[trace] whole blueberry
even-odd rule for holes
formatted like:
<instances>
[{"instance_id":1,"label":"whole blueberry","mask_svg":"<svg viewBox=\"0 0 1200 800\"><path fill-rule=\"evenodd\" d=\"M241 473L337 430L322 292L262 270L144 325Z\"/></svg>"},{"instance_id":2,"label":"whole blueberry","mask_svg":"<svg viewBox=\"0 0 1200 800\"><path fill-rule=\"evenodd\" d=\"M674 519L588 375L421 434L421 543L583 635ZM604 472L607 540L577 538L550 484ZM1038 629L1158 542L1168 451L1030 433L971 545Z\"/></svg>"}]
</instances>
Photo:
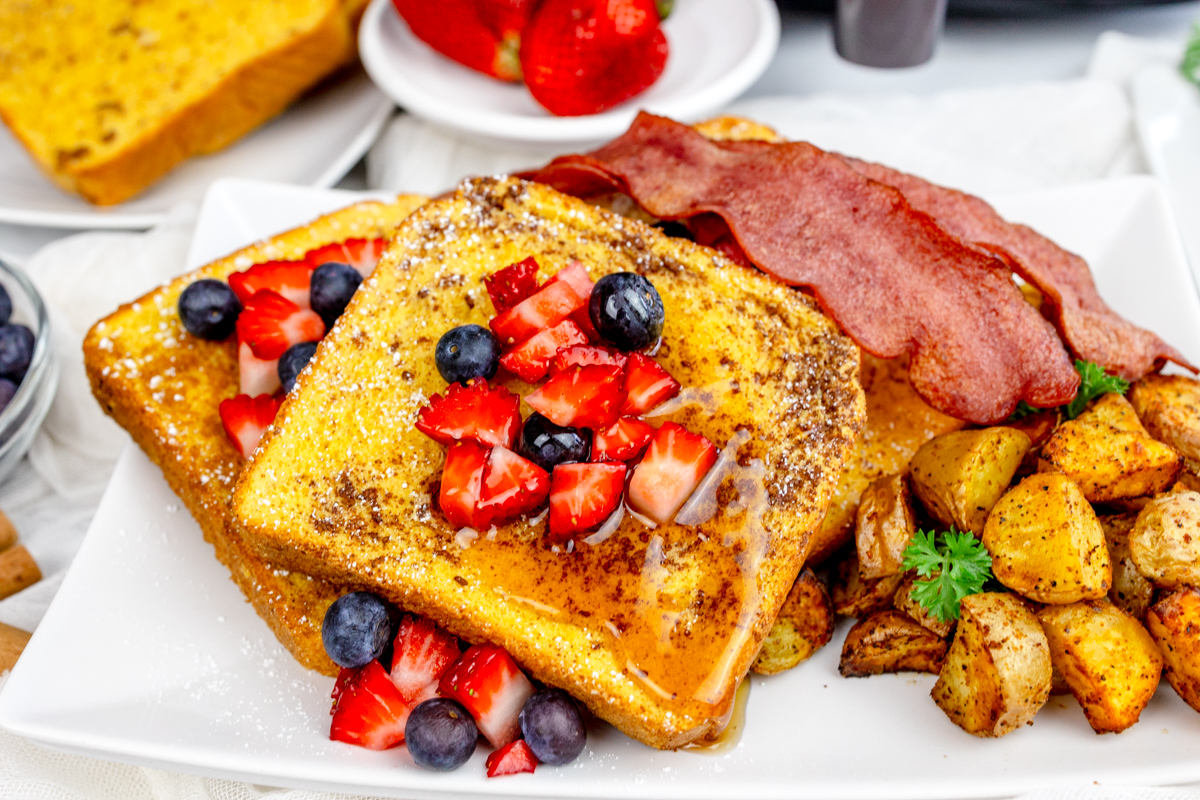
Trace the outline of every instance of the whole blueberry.
<instances>
[{"instance_id":1,"label":"whole blueberry","mask_svg":"<svg viewBox=\"0 0 1200 800\"><path fill-rule=\"evenodd\" d=\"M202 279L191 284L181 293L178 303L179 315L186 330L197 337L212 341L223 340L233 333L242 304L227 283L215 279Z\"/></svg>"},{"instance_id":2,"label":"whole blueberry","mask_svg":"<svg viewBox=\"0 0 1200 800\"><path fill-rule=\"evenodd\" d=\"M299 373L307 364L317 349L317 342L302 342L289 347L279 359L277 366L277 372L285 393L290 393L295 385L296 379Z\"/></svg>"},{"instance_id":3,"label":"whole blueberry","mask_svg":"<svg viewBox=\"0 0 1200 800\"><path fill-rule=\"evenodd\" d=\"M624 351L644 350L659 340L665 317L665 310L660 296L651 282L640 275L630 272L622 272L605 276L596 283L590 296L588 309L591 321L602 338Z\"/></svg>"},{"instance_id":4,"label":"whole blueberry","mask_svg":"<svg viewBox=\"0 0 1200 800\"><path fill-rule=\"evenodd\" d=\"M321 630L324 647L331 659L341 667L352 668L360 667L379 657L389 642L391 630L387 605L379 596L366 592L356 592L341 596L330 606L324 617Z\"/></svg>"},{"instance_id":5,"label":"whole blueberry","mask_svg":"<svg viewBox=\"0 0 1200 800\"><path fill-rule=\"evenodd\" d=\"M3 411L11 401L15 394L18 388L16 384L10 380L4 378L0 378L0 411Z\"/></svg>"},{"instance_id":6,"label":"whole blueberry","mask_svg":"<svg viewBox=\"0 0 1200 800\"><path fill-rule=\"evenodd\" d=\"M12 309L12 303L11 298L7 290L0 284L0 324L7 323L11 317Z\"/></svg>"},{"instance_id":7,"label":"whole blueberry","mask_svg":"<svg viewBox=\"0 0 1200 800\"><path fill-rule=\"evenodd\" d=\"M349 264L331 261L320 265L312 274L310 286L310 305L323 319L327 327L331 327L344 310L362 281L360 273Z\"/></svg>"},{"instance_id":8,"label":"whole blueberry","mask_svg":"<svg viewBox=\"0 0 1200 800\"><path fill-rule=\"evenodd\" d=\"M0 324L0 377L6 378L17 384L21 382L29 366L33 353L35 336L29 328L20 324Z\"/></svg>"},{"instance_id":9,"label":"whole blueberry","mask_svg":"<svg viewBox=\"0 0 1200 800\"><path fill-rule=\"evenodd\" d=\"M428 769L446 771L457 769L471 757L476 747L478 732L475 722L465 708L456 701L444 698L437 698L421 702L413 710L406 723L405 740L410 754L417 764Z\"/></svg>"},{"instance_id":10,"label":"whole blueberry","mask_svg":"<svg viewBox=\"0 0 1200 800\"><path fill-rule=\"evenodd\" d=\"M463 383L474 378L492 379L498 369L501 350L497 337L488 329L479 325L469 324L456 327L448 331L439 339L435 351L435 361L438 371L448 383Z\"/></svg>"},{"instance_id":11,"label":"whole blueberry","mask_svg":"<svg viewBox=\"0 0 1200 800\"><path fill-rule=\"evenodd\" d=\"M592 439L591 430L557 425L536 411L524 423L519 444L519 453L549 473L558 464L588 462L591 453Z\"/></svg>"},{"instance_id":12,"label":"whole blueberry","mask_svg":"<svg viewBox=\"0 0 1200 800\"><path fill-rule=\"evenodd\" d=\"M573 761L582 751L586 743L587 734L581 715L575 703L569 695L561 690L552 688L542 688L527 699L520 713L519 720L523 738L541 763L563 765Z\"/></svg>"}]
</instances>

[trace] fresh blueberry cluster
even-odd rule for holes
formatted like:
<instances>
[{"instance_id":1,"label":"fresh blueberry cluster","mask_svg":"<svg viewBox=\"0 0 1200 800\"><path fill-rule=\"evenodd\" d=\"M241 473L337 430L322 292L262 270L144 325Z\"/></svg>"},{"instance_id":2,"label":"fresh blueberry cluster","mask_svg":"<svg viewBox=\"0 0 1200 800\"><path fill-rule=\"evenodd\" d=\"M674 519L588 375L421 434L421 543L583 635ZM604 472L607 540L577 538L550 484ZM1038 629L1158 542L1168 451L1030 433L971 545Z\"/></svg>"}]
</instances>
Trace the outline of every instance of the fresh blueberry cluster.
<instances>
[{"instance_id":1,"label":"fresh blueberry cluster","mask_svg":"<svg viewBox=\"0 0 1200 800\"><path fill-rule=\"evenodd\" d=\"M0 412L7 406L15 395L29 367L34 352L35 336L31 329L22 324L10 322L13 307L10 294L0 285Z\"/></svg>"}]
</instances>

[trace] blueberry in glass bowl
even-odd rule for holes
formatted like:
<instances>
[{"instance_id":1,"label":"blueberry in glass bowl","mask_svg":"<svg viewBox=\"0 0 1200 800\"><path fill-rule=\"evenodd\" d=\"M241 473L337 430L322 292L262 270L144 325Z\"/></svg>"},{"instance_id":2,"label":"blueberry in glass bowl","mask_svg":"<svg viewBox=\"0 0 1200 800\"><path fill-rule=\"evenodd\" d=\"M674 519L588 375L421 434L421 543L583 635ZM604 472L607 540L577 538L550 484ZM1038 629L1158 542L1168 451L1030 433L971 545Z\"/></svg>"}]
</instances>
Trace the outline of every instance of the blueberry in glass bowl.
<instances>
[{"instance_id":1,"label":"blueberry in glass bowl","mask_svg":"<svg viewBox=\"0 0 1200 800\"><path fill-rule=\"evenodd\" d=\"M8 476L26 454L53 401L58 381L58 369L51 346L51 330L47 310L41 297L26 275L14 266L0 260L0 330L0 481ZM5 295L10 303L4 304Z\"/></svg>"}]
</instances>

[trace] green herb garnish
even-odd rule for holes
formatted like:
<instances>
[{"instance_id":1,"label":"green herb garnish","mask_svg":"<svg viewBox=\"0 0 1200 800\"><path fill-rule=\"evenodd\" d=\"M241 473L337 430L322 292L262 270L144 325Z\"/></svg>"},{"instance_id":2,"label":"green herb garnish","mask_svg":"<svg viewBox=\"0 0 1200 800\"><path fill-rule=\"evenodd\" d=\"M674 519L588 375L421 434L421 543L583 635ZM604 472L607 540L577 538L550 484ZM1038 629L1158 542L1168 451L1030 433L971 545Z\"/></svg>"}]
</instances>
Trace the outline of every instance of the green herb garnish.
<instances>
[{"instance_id":1,"label":"green herb garnish","mask_svg":"<svg viewBox=\"0 0 1200 800\"><path fill-rule=\"evenodd\" d=\"M1189 81L1200 86L1200 24L1193 23L1192 32L1185 46L1184 55L1179 68L1182 75Z\"/></svg>"},{"instance_id":2,"label":"green herb garnish","mask_svg":"<svg viewBox=\"0 0 1200 800\"><path fill-rule=\"evenodd\" d=\"M1081 378L1081 383L1076 396L1069 404L1057 408L1066 419L1073 419L1079 415L1092 400L1104 394L1112 392L1123 394L1130 388L1128 382L1118 377L1109 375L1097 364L1077 359L1074 366ZM1042 410L1031 406L1024 401L1020 401L1009 419L1018 420Z\"/></svg>"},{"instance_id":3,"label":"green herb garnish","mask_svg":"<svg viewBox=\"0 0 1200 800\"><path fill-rule=\"evenodd\" d=\"M969 532L959 532L952 525L950 531L942 533L920 531L916 532L904 552L903 565L905 569L915 569L919 577L931 579L914 581L912 597L940 621L958 620L960 613L959 604L963 597L980 592L988 579L992 577L990 555L979 540Z\"/></svg>"}]
</instances>

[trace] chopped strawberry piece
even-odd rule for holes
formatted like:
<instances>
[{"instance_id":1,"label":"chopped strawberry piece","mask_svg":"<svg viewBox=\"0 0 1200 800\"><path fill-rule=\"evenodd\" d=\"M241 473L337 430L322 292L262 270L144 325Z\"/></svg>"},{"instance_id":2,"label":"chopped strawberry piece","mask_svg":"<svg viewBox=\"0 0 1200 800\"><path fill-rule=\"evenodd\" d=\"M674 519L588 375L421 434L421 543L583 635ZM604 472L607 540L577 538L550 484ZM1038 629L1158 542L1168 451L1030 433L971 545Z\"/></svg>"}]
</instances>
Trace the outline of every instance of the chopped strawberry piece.
<instances>
[{"instance_id":1,"label":"chopped strawberry piece","mask_svg":"<svg viewBox=\"0 0 1200 800\"><path fill-rule=\"evenodd\" d=\"M469 527L477 529L481 527L477 522L476 508L481 490L484 470L488 460L489 448L469 439L451 443L442 474L439 495L439 506L448 522L456 528Z\"/></svg>"},{"instance_id":2,"label":"chopped strawberry piece","mask_svg":"<svg viewBox=\"0 0 1200 800\"><path fill-rule=\"evenodd\" d=\"M549 525L550 540L561 544L576 534L597 528L615 512L622 500L627 466L621 462L555 465L551 478Z\"/></svg>"},{"instance_id":3,"label":"chopped strawberry piece","mask_svg":"<svg viewBox=\"0 0 1200 800\"><path fill-rule=\"evenodd\" d=\"M520 82L521 74L518 56L521 32L534 4L531 0L440 0L433 4L426 0L393 0L393 5L415 36L440 53L470 68L506 81Z\"/></svg>"},{"instance_id":4,"label":"chopped strawberry piece","mask_svg":"<svg viewBox=\"0 0 1200 800\"><path fill-rule=\"evenodd\" d=\"M425 617L406 614L401 620L394 642L390 678L406 703L412 708L424 700L436 697L438 681L442 675L461 655L457 637L440 628L431 620Z\"/></svg>"},{"instance_id":5,"label":"chopped strawberry piece","mask_svg":"<svg viewBox=\"0 0 1200 800\"><path fill-rule=\"evenodd\" d=\"M642 420L634 417L621 417L611 428L595 431L592 450L592 459L596 461L631 461L637 458L649 444L655 432L654 427Z\"/></svg>"},{"instance_id":6,"label":"chopped strawberry piece","mask_svg":"<svg viewBox=\"0 0 1200 800\"><path fill-rule=\"evenodd\" d=\"M318 313L306 308L302 308L273 290L264 289L257 292L246 302L237 322L238 341L248 344L256 357L263 360L278 359L291 346L302 342L319 341L325 334L325 325Z\"/></svg>"},{"instance_id":7,"label":"chopped strawberry piece","mask_svg":"<svg viewBox=\"0 0 1200 800\"><path fill-rule=\"evenodd\" d=\"M538 265L535 258L531 256L519 262L510 265L484 278L485 286L497 314L504 312L536 293L539 287L537 281Z\"/></svg>"},{"instance_id":8,"label":"chopped strawberry piece","mask_svg":"<svg viewBox=\"0 0 1200 800\"><path fill-rule=\"evenodd\" d=\"M357 745L376 750L384 750L401 744L404 740L406 722L411 710L378 661L371 661L347 680L336 700L330 731L330 739Z\"/></svg>"},{"instance_id":9,"label":"chopped strawberry piece","mask_svg":"<svg viewBox=\"0 0 1200 800\"><path fill-rule=\"evenodd\" d=\"M371 274L388 244L388 240L381 238L354 238L320 247L308 252L305 257L313 269L331 261L346 263L353 267L365 278Z\"/></svg>"},{"instance_id":10,"label":"chopped strawberry piece","mask_svg":"<svg viewBox=\"0 0 1200 800\"><path fill-rule=\"evenodd\" d=\"M571 314L568 318L575 323L591 342L600 342L601 338L590 318L588 307L585 303L585 305Z\"/></svg>"},{"instance_id":11,"label":"chopped strawberry piece","mask_svg":"<svg viewBox=\"0 0 1200 800\"><path fill-rule=\"evenodd\" d=\"M657 522L665 523L671 520L716 460L717 451L714 445L704 437L690 432L676 423L667 422L655 433L648 453L634 469L628 492L630 507Z\"/></svg>"},{"instance_id":12,"label":"chopped strawberry piece","mask_svg":"<svg viewBox=\"0 0 1200 800\"><path fill-rule=\"evenodd\" d=\"M626 366L627 356L614 348L604 345L576 344L558 351L550 365L550 376L555 375L571 366L603 365Z\"/></svg>"},{"instance_id":13,"label":"chopped strawberry piece","mask_svg":"<svg viewBox=\"0 0 1200 800\"><path fill-rule=\"evenodd\" d=\"M626 369L626 377L625 386L628 396L621 413L628 415L639 415L647 413L665 401L679 394L681 386L664 368L651 358L639 353L630 354Z\"/></svg>"},{"instance_id":14,"label":"chopped strawberry piece","mask_svg":"<svg viewBox=\"0 0 1200 800\"><path fill-rule=\"evenodd\" d=\"M497 446L491 452L484 474L479 499L476 508L476 519L480 527L502 523L534 510L544 503L549 492L550 478L547 472L532 462L503 447Z\"/></svg>"},{"instance_id":15,"label":"chopped strawberry piece","mask_svg":"<svg viewBox=\"0 0 1200 800\"><path fill-rule=\"evenodd\" d=\"M572 286L576 293L585 298L589 298L594 284L582 262L577 260L572 262L549 279L544 286L550 286L557 282L562 281Z\"/></svg>"},{"instance_id":16,"label":"chopped strawberry piece","mask_svg":"<svg viewBox=\"0 0 1200 800\"><path fill-rule=\"evenodd\" d=\"M271 289L303 308L309 308L311 275L313 267L306 261L272 261L257 264L242 272L234 273L229 276L228 283L244 306L257 291L264 289Z\"/></svg>"},{"instance_id":17,"label":"chopped strawberry piece","mask_svg":"<svg viewBox=\"0 0 1200 800\"><path fill-rule=\"evenodd\" d=\"M501 445L512 449L521 428L519 397L500 385L490 389L485 379L477 379L466 388L457 382L449 386L444 397L434 393L429 404L419 410L415 424L418 429L440 443L449 445L458 440L471 439L488 446Z\"/></svg>"},{"instance_id":18,"label":"chopped strawberry piece","mask_svg":"<svg viewBox=\"0 0 1200 800\"><path fill-rule=\"evenodd\" d=\"M553 327L539 332L514 349L500 358L500 365L530 384L542 379L546 374L551 362L562 349L581 344L587 345L588 339L571 320L565 320Z\"/></svg>"},{"instance_id":19,"label":"chopped strawberry piece","mask_svg":"<svg viewBox=\"0 0 1200 800\"><path fill-rule=\"evenodd\" d=\"M278 374L278 359L260 359L255 356L249 345L244 342L240 342L238 348L240 393L254 397L261 394L273 394L281 389L281 384Z\"/></svg>"},{"instance_id":20,"label":"chopped strawberry piece","mask_svg":"<svg viewBox=\"0 0 1200 800\"><path fill-rule=\"evenodd\" d=\"M493 318L488 324L504 346L510 346L525 341L540 331L555 326L577 310L586 306L588 295L580 293L572 282L565 280L549 282L531 296Z\"/></svg>"},{"instance_id":21,"label":"chopped strawberry piece","mask_svg":"<svg viewBox=\"0 0 1200 800\"><path fill-rule=\"evenodd\" d=\"M359 670L356 668L341 668L335 682L335 684L330 696L332 702L330 710L331 716L335 712L339 698L353 677Z\"/></svg>"},{"instance_id":22,"label":"chopped strawberry piece","mask_svg":"<svg viewBox=\"0 0 1200 800\"><path fill-rule=\"evenodd\" d=\"M496 645L486 644L473 646L443 675L439 683L439 694L458 701L472 714L480 730L493 747L502 747L517 739L520 735L519 714L525 702L535 689L506 651Z\"/></svg>"},{"instance_id":23,"label":"chopped strawberry piece","mask_svg":"<svg viewBox=\"0 0 1200 800\"><path fill-rule=\"evenodd\" d=\"M554 376L525 398L526 402L557 425L597 429L610 427L617 420L626 397L622 367L612 365L587 365L568 368Z\"/></svg>"},{"instance_id":24,"label":"chopped strawberry piece","mask_svg":"<svg viewBox=\"0 0 1200 800\"><path fill-rule=\"evenodd\" d=\"M533 773L538 764L538 760L524 739L518 739L490 753L486 760L487 778L522 773Z\"/></svg>"},{"instance_id":25,"label":"chopped strawberry piece","mask_svg":"<svg viewBox=\"0 0 1200 800\"><path fill-rule=\"evenodd\" d=\"M239 450L243 456L248 459L257 447L263 434L273 421L282 402L281 398L268 394L263 394L253 397L242 393L233 398L222 401L219 406L219 412L225 432L230 440Z\"/></svg>"}]
</instances>

